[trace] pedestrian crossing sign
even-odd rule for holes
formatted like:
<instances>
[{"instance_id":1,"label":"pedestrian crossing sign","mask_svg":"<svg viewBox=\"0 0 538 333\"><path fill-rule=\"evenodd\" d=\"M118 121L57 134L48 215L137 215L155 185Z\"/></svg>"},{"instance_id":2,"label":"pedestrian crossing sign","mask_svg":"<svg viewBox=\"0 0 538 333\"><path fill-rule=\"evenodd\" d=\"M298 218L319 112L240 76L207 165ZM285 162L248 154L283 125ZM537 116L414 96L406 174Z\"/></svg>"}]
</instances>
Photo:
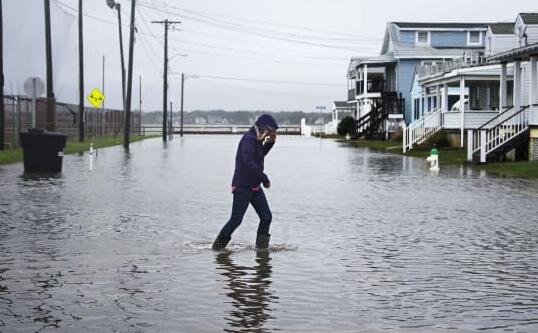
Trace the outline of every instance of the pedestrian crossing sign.
<instances>
[{"instance_id":1,"label":"pedestrian crossing sign","mask_svg":"<svg viewBox=\"0 0 538 333\"><path fill-rule=\"evenodd\" d=\"M102 92L99 89L95 88L90 93L87 98L92 105L97 108L101 106L104 100L104 96Z\"/></svg>"}]
</instances>

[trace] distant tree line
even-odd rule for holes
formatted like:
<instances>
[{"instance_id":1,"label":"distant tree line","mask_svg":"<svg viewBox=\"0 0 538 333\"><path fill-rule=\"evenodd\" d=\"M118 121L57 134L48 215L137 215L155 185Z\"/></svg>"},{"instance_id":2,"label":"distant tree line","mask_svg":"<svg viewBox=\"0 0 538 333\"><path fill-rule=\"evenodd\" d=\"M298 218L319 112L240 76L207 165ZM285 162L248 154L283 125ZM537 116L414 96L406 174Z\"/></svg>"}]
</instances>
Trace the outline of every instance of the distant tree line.
<instances>
[{"instance_id":1,"label":"distant tree line","mask_svg":"<svg viewBox=\"0 0 538 333\"><path fill-rule=\"evenodd\" d=\"M282 111L278 112L266 111L234 111L213 110L209 111L200 111L184 112L184 124L221 124L248 125L252 124L258 116L264 113L272 114L280 125L299 125L302 118L306 119L307 124L318 124L322 122L326 123L332 120L331 112L326 112L322 115L314 112L306 113L302 111ZM143 113L143 124L162 124L162 111L153 111ZM174 112L172 118L175 124L180 122L180 112Z\"/></svg>"}]
</instances>

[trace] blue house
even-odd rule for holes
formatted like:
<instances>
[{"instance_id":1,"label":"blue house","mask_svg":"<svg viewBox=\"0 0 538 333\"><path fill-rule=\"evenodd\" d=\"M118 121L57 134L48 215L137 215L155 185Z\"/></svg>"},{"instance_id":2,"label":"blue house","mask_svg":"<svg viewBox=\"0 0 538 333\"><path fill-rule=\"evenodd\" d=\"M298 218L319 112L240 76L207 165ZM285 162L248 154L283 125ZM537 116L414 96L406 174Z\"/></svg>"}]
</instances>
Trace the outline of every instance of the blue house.
<instances>
[{"instance_id":1,"label":"blue house","mask_svg":"<svg viewBox=\"0 0 538 333\"><path fill-rule=\"evenodd\" d=\"M374 136L378 134L385 134L413 121L418 116L411 94L412 86L417 66L432 65L459 58L466 52L479 55L484 53L485 38L489 23L454 23L390 22L387 26L380 55L373 57L352 57L348 69L348 104L355 104L355 115L358 125L359 136ZM431 103L437 104L440 102L432 99Z\"/></svg>"}]
</instances>

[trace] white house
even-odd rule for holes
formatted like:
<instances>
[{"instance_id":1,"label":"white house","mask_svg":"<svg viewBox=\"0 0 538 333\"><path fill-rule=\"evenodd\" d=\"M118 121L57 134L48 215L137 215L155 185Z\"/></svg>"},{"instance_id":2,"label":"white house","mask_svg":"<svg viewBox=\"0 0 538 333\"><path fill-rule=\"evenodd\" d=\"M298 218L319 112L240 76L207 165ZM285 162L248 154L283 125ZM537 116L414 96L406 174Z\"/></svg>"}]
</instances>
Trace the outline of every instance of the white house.
<instances>
[{"instance_id":1,"label":"white house","mask_svg":"<svg viewBox=\"0 0 538 333\"><path fill-rule=\"evenodd\" d=\"M422 103L426 104L426 100L433 93L440 102L425 112L424 116L410 124L404 131L404 152L413 148L414 144L421 143L434 133L441 129L458 131L461 137L460 144L464 148L467 133L468 160L477 159L481 162L495 159L511 150L525 148L529 141L533 142L532 132L538 137L538 130L530 130L535 124L538 128L538 110L534 105L537 100L537 88L536 57L538 53L538 13L524 13L518 15L514 24L501 23L491 24L486 31L486 51L487 59L469 57L430 66L417 70L418 78L416 82L422 91ZM460 95L455 108L449 99L451 87L459 89ZM531 149L528 154L531 159L535 158Z\"/></svg>"}]
</instances>

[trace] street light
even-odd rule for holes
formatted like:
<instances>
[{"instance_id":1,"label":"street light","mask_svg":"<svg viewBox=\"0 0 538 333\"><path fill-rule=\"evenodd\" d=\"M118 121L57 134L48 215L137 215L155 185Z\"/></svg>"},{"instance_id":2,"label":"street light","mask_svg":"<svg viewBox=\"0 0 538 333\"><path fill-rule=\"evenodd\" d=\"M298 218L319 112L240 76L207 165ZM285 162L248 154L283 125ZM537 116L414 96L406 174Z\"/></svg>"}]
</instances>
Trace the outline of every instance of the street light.
<instances>
[{"instance_id":1,"label":"street light","mask_svg":"<svg viewBox=\"0 0 538 333\"><path fill-rule=\"evenodd\" d=\"M121 12L121 4L116 2L114 1L116 0L106 0L107 5L112 9L116 9L117 11L118 17L119 35L120 49L122 77L122 92L123 108L125 111L125 68L124 59L123 42L122 35Z\"/></svg>"}]
</instances>

